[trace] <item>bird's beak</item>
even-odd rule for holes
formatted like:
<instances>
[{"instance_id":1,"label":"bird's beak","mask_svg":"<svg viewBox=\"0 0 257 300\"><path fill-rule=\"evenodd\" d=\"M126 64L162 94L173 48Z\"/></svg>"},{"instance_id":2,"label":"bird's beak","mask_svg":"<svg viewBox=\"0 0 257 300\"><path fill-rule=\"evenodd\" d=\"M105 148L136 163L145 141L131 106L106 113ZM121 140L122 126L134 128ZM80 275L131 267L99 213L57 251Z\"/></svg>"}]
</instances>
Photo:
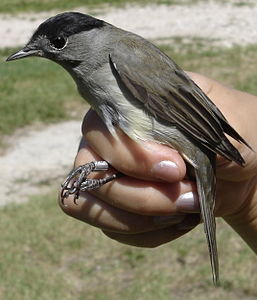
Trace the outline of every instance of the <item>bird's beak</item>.
<instances>
[{"instance_id":1,"label":"bird's beak","mask_svg":"<svg viewBox=\"0 0 257 300\"><path fill-rule=\"evenodd\" d=\"M20 59L31 56L42 56L40 55L41 51L40 50L30 49L29 49L25 47L25 48L22 49L9 56L6 60L7 61L11 61L15 60Z\"/></svg>"}]
</instances>

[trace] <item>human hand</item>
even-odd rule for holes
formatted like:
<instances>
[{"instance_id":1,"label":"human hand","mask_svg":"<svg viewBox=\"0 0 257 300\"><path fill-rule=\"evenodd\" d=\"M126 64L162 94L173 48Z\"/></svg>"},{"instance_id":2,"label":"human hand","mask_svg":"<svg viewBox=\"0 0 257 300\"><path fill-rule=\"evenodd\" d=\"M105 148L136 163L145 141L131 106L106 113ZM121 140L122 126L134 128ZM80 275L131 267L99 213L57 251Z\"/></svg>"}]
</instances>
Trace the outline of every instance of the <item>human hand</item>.
<instances>
[{"instance_id":1,"label":"human hand","mask_svg":"<svg viewBox=\"0 0 257 300\"><path fill-rule=\"evenodd\" d=\"M137 144L117 129L117 139L111 136L103 123L93 111L89 111L84 120L82 129L84 137L75 161L75 167L94 160L106 160L117 170L127 175L108 184L95 191L81 193L76 205L71 197L65 200L65 206L61 205L62 209L68 214L103 230L106 235L121 242L132 245L148 247L153 247L170 241L188 232L199 223L199 215L194 213L199 212L199 207L195 184L185 178L186 172L186 166L181 156L174 150L166 146L150 143ZM256 250L252 237L253 232L249 235L249 223L253 220L257 228L257 211L251 208L256 204L256 185L257 163L256 154L242 144L234 143L246 161L246 167L243 168L218 156L217 169L217 194L215 215L223 217ZM225 87L214 81L197 74L189 73L192 78L216 104L222 111L230 123L254 149L257 149L257 137L254 129L255 117L253 112L257 110L257 98L251 95ZM110 173L117 172L112 169Z\"/></svg>"}]
</instances>

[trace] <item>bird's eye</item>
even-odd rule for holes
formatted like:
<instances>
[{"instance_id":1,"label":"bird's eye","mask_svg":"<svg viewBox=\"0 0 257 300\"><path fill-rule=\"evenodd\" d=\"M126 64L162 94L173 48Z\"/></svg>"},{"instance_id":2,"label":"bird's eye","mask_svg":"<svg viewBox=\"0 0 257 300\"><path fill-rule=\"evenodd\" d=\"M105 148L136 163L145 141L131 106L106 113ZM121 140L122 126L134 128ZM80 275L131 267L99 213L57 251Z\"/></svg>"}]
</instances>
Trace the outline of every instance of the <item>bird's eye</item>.
<instances>
[{"instance_id":1,"label":"bird's eye","mask_svg":"<svg viewBox=\"0 0 257 300\"><path fill-rule=\"evenodd\" d=\"M67 44L67 40L63 37L59 36L60 37L54 38L54 39L50 41L52 47L58 50L59 50L63 49L66 45Z\"/></svg>"}]
</instances>

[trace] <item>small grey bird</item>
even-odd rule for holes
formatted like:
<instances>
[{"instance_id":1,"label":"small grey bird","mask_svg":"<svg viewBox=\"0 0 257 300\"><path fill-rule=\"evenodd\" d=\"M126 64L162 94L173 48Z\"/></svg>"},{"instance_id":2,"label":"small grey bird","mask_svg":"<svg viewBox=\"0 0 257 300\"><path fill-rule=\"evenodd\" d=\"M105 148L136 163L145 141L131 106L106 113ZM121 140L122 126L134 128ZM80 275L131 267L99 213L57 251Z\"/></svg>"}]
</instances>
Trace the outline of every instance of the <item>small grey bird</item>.
<instances>
[{"instance_id":1,"label":"small grey bird","mask_svg":"<svg viewBox=\"0 0 257 300\"><path fill-rule=\"evenodd\" d=\"M214 215L215 197L215 167L216 155L219 154L229 160L243 166L244 161L237 149L230 143L225 134L248 146L244 140L229 124L221 112L204 93L183 71L179 66L150 42L135 34L123 30L96 18L76 12L65 12L48 19L39 26L28 43L23 49L8 57L7 61L33 56L47 58L61 65L71 74L77 85L79 92L89 103L102 119L111 133L115 136L115 126L119 128L132 139L138 142L143 141L153 141L167 145L179 151L187 163L193 168L196 180L200 204L200 210L208 243L214 283L218 284L219 278L218 256L216 241L216 228Z\"/></svg>"}]
</instances>

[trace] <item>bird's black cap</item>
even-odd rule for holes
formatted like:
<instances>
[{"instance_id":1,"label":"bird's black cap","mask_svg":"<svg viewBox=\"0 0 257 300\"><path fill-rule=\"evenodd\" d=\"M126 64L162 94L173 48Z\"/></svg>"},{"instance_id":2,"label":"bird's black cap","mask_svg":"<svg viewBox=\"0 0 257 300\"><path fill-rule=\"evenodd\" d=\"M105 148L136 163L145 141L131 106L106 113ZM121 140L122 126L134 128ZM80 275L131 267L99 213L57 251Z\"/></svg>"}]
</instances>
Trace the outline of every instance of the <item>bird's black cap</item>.
<instances>
[{"instance_id":1,"label":"bird's black cap","mask_svg":"<svg viewBox=\"0 0 257 300\"><path fill-rule=\"evenodd\" d=\"M66 12L57 15L48 19L39 26L37 30L32 37L32 41L35 37L42 36L55 37L60 36L69 37L69 36L80 32L89 30L94 28L98 28L104 26L104 21L98 19L88 15L77 12Z\"/></svg>"}]
</instances>

